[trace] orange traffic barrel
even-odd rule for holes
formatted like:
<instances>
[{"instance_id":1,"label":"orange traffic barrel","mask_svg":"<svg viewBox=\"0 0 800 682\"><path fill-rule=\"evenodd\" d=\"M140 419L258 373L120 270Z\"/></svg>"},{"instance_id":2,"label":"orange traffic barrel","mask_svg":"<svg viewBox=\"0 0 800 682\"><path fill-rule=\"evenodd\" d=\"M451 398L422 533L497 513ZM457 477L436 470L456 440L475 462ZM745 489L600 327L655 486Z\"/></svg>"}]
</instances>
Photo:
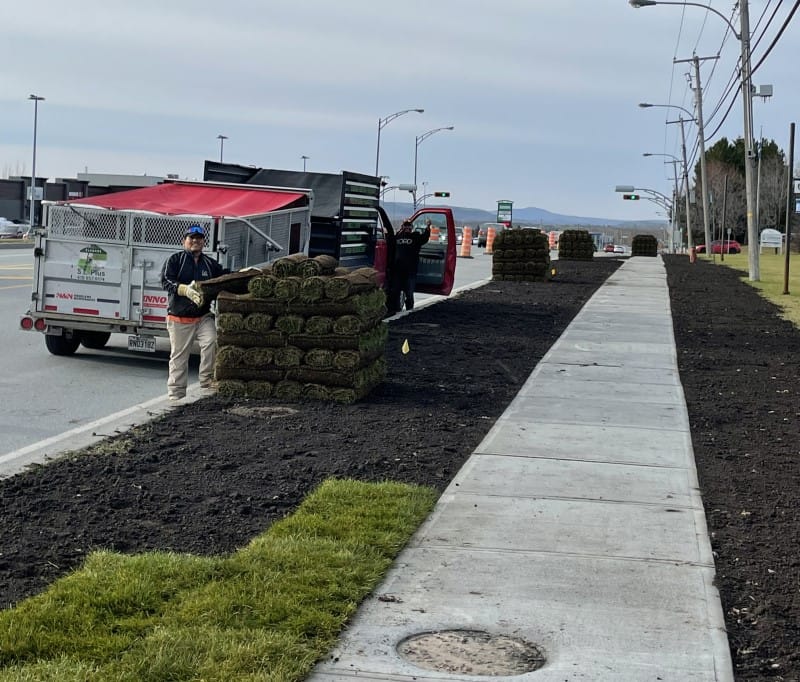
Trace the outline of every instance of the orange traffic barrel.
<instances>
[{"instance_id":1,"label":"orange traffic barrel","mask_svg":"<svg viewBox=\"0 0 800 682\"><path fill-rule=\"evenodd\" d=\"M496 229L493 227L489 227L487 231L487 237L485 250L484 254L493 254L493 244L496 234Z\"/></svg>"},{"instance_id":2,"label":"orange traffic barrel","mask_svg":"<svg viewBox=\"0 0 800 682\"><path fill-rule=\"evenodd\" d=\"M460 250L459 257L467 258L471 258L472 232L472 227L465 226L462 231L462 241Z\"/></svg>"}]
</instances>

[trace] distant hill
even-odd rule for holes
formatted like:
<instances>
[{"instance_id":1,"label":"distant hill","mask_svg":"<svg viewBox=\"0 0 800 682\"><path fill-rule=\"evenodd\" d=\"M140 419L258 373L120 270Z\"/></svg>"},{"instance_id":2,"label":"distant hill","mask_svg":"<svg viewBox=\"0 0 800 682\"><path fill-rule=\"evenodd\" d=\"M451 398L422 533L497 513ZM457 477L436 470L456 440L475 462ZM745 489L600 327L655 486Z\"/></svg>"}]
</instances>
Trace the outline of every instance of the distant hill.
<instances>
[{"instance_id":1,"label":"distant hill","mask_svg":"<svg viewBox=\"0 0 800 682\"><path fill-rule=\"evenodd\" d=\"M567 226L631 228L661 228L665 225L665 221L622 221L615 219L573 216L559 214L535 207L516 209L513 212L513 222L528 225L535 225L545 227L563 227ZM475 224L483 222L496 222L496 212L473 208L461 207L451 207L453 211L456 222L460 224ZM384 202L383 206L390 216L404 217L413 214L413 204L401 202ZM428 202L427 206L436 206Z\"/></svg>"}]
</instances>

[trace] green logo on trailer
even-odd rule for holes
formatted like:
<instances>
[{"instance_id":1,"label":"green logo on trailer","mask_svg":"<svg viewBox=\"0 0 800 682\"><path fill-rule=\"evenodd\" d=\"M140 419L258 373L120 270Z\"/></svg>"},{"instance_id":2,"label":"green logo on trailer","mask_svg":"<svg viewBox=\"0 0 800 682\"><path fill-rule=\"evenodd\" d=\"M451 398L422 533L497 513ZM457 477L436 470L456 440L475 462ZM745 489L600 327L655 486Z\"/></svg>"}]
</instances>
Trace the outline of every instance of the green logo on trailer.
<instances>
[{"instance_id":1,"label":"green logo on trailer","mask_svg":"<svg viewBox=\"0 0 800 682\"><path fill-rule=\"evenodd\" d=\"M104 268L108 256L106 251L96 245L92 244L80 250L81 256L77 263L79 279L86 279L99 280L104 279Z\"/></svg>"}]
</instances>

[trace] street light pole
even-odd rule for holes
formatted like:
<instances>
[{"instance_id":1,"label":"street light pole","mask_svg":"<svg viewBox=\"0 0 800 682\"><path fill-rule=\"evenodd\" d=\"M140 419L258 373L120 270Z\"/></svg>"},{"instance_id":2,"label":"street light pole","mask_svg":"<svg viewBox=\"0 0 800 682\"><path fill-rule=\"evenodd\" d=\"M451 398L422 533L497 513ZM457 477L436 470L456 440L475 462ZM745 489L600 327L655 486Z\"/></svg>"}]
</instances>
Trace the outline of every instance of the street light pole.
<instances>
[{"instance_id":1,"label":"street light pole","mask_svg":"<svg viewBox=\"0 0 800 682\"><path fill-rule=\"evenodd\" d=\"M28 99L34 102L34 115L33 138L32 163L32 171L30 187L30 197L29 236L33 234L35 218L36 171L36 151L37 137L38 115L38 101L45 101L45 98L34 94L30 94Z\"/></svg>"},{"instance_id":2,"label":"street light pole","mask_svg":"<svg viewBox=\"0 0 800 682\"><path fill-rule=\"evenodd\" d=\"M708 246L711 242L708 201L707 196L707 186L704 137L702 119L702 108L698 101L698 117L694 118L688 110L678 105L660 105L640 102L639 107L645 108L658 107L679 109L690 116L690 120L695 122L698 127L698 135L701 164L701 175L700 184L702 185L703 203L704 240L706 245L706 252L710 253ZM689 202L688 195L689 187L687 178L687 244L690 249L692 237L688 225L688 212ZM684 120L680 119L683 149L684 165L686 164L685 138L683 124ZM685 175L688 179L688 168L685 167ZM698 93L699 91L699 70L698 72Z\"/></svg>"},{"instance_id":3,"label":"street light pole","mask_svg":"<svg viewBox=\"0 0 800 682\"><path fill-rule=\"evenodd\" d=\"M694 66L695 77L696 81L695 98L697 117L699 149L700 149L700 162L702 193L702 201L705 244L709 245L711 241L710 215L708 198L709 192L707 181L703 112L702 99L702 91L699 66L700 58L695 55L689 60L673 60L673 63L692 62ZM702 59L716 59L719 57L707 57ZM707 253L710 253L710 247L707 246Z\"/></svg>"},{"instance_id":4,"label":"street light pole","mask_svg":"<svg viewBox=\"0 0 800 682\"><path fill-rule=\"evenodd\" d=\"M755 158L753 133L752 97L749 10L748 0L738 0L740 19L740 28L739 32L724 15L710 6L692 2L675 2L664 0L629 0L629 4L635 8L659 5L696 6L711 12L723 19L741 45L741 86L744 118L745 178L749 279L753 281L760 281L760 269L758 249L758 227L755 219L754 166Z\"/></svg>"},{"instance_id":5,"label":"street light pole","mask_svg":"<svg viewBox=\"0 0 800 682\"><path fill-rule=\"evenodd\" d=\"M223 152L224 140L228 139L228 136L222 135L224 134L220 134L216 137L218 138L220 142L220 163L224 162L223 161Z\"/></svg>"},{"instance_id":6,"label":"street light pole","mask_svg":"<svg viewBox=\"0 0 800 682\"><path fill-rule=\"evenodd\" d=\"M417 184L418 156L418 152L419 146L425 139L438 132L445 130L453 131L454 126L448 126L446 127L441 127L430 130L415 138L414 172L414 182L415 188ZM414 209L416 211L417 203L417 199L416 188L413 193Z\"/></svg>"},{"instance_id":7,"label":"street light pole","mask_svg":"<svg viewBox=\"0 0 800 682\"><path fill-rule=\"evenodd\" d=\"M753 119L750 48L749 13L748 0L740 0L740 27L742 92L744 113L745 182L747 215L748 254L749 276L750 281L760 281L760 268L758 242L758 227L755 217L755 193L754 172L755 156L753 140Z\"/></svg>"},{"instance_id":8,"label":"street light pole","mask_svg":"<svg viewBox=\"0 0 800 682\"><path fill-rule=\"evenodd\" d=\"M303 172L306 172L306 161L310 159L310 157L305 155L302 155L301 158L303 162Z\"/></svg>"},{"instance_id":9,"label":"street light pole","mask_svg":"<svg viewBox=\"0 0 800 682\"><path fill-rule=\"evenodd\" d=\"M684 126L684 119L679 115L678 123L680 124L682 144L683 173L685 192L686 219L687 233L687 248L691 251L694 245L691 224L691 212L689 190L689 184L687 162L685 137ZM707 250L710 250L710 241L706 245ZM674 121L668 123L675 123Z\"/></svg>"},{"instance_id":10,"label":"street light pole","mask_svg":"<svg viewBox=\"0 0 800 682\"><path fill-rule=\"evenodd\" d=\"M412 112L423 113L425 109L419 108L415 109L407 109L396 112L383 118L378 118L377 144L376 151L375 177L379 177L379 162L380 146L381 130L389 123L400 116Z\"/></svg>"},{"instance_id":11,"label":"street light pole","mask_svg":"<svg viewBox=\"0 0 800 682\"><path fill-rule=\"evenodd\" d=\"M671 163L673 166L674 182L674 192L671 211L672 233L670 236L670 251L674 251L674 232L678 226L677 217L676 204L679 196L677 170L677 165L681 163L680 159L671 154L647 153L643 153L643 156L647 157L654 156L665 156L670 157L670 161L666 161L663 163Z\"/></svg>"}]
</instances>

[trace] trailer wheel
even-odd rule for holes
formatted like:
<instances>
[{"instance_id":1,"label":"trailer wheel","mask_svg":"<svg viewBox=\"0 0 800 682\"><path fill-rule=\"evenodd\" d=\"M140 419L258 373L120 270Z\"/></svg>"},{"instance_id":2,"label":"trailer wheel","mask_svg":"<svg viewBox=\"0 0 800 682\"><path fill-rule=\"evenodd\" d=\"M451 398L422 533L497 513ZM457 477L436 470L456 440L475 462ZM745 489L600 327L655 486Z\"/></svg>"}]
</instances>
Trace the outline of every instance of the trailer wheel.
<instances>
[{"instance_id":1,"label":"trailer wheel","mask_svg":"<svg viewBox=\"0 0 800 682\"><path fill-rule=\"evenodd\" d=\"M110 332L84 331L80 335L80 342L85 348L94 349L101 349L105 347L111 336Z\"/></svg>"},{"instance_id":2,"label":"trailer wheel","mask_svg":"<svg viewBox=\"0 0 800 682\"><path fill-rule=\"evenodd\" d=\"M46 346L49 352L58 356L66 356L74 354L78 348L81 342L80 334L76 330L64 329L62 336L48 335L45 336Z\"/></svg>"}]
</instances>

